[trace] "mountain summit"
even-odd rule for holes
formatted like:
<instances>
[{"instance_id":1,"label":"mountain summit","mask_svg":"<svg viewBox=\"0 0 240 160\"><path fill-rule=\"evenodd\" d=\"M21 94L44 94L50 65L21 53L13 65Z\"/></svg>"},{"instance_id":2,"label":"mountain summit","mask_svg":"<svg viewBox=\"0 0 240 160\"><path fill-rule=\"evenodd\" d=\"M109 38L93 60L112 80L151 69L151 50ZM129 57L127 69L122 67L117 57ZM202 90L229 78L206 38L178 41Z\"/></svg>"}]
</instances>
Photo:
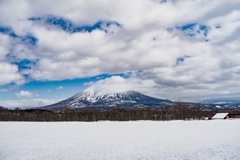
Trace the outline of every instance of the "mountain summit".
<instances>
[{"instance_id":1,"label":"mountain summit","mask_svg":"<svg viewBox=\"0 0 240 160\"><path fill-rule=\"evenodd\" d=\"M56 110L67 108L75 109L90 108L88 109L105 108L133 108L154 107L158 107L166 105L172 105L173 103L172 101L168 100L159 99L148 96L135 91L111 92L113 93L96 92L87 90L82 92L81 92L67 99L51 105L43 107L39 107L43 109Z\"/></svg>"}]
</instances>

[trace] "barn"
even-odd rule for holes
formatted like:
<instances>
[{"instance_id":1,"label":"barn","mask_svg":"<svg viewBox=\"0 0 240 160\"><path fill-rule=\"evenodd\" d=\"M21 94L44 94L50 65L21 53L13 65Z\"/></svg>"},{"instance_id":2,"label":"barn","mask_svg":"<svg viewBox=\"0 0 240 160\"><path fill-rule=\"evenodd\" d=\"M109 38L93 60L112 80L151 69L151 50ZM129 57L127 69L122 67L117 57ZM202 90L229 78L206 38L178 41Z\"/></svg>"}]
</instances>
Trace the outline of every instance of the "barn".
<instances>
[{"instance_id":1,"label":"barn","mask_svg":"<svg viewBox=\"0 0 240 160\"><path fill-rule=\"evenodd\" d=\"M221 119L225 119L229 118L229 113L217 113L212 117L211 118L212 120Z\"/></svg>"},{"instance_id":2,"label":"barn","mask_svg":"<svg viewBox=\"0 0 240 160\"><path fill-rule=\"evenodd\" d=\"M240 119L240 114L236 114L232 113L232 115L230 112L229 117L229 118L234 119Z\"/></svg>"}]
</instances>

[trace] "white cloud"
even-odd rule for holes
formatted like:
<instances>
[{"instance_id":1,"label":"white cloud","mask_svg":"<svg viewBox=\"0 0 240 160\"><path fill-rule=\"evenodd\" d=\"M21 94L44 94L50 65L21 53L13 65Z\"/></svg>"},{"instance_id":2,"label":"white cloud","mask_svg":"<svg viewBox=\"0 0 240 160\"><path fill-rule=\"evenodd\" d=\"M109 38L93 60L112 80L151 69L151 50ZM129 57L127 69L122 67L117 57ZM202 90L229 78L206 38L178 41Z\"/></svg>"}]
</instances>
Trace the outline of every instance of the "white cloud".
<instances>
[{"instance_id":1,"label":"white cloud","mask_svg":"<svg viewBox=\"0 0 240 160\"><path fill-rule=\"evenodd\" d=\"M168 98L164 95L162 95L158 94L159 88L158 89L158 84L151 79L143 79L139 78L142 76L132 73L128 78L124 78L120 76L113 76L109 78L103 79L96 82L92 82L84 84L90 86L84 91L93 91L99 93L97 92L108 93L120 92L129 91L137 91L148 95L155 96L161 98Z\"/></svg>"},{"instance_id":2,"label":"white cloud","mask_svg":"<svg viewBox=\"0 0 240 160\"><path fill-rule=\"evenodd\" d=\"M25 82L24 78L18 71L18 69L16 65L10 64L5 62L1 62L0 60L0 77L1 75L0 81L0 85L3 85L11 83L22 84Z\"/></svg>"},{"instance_id":3,"label":"white cloud","mask_svg":"<svg viewBox=\"0 0 240 160\"><path fill-rule=\"evenodd\" d=\"M113 76L113 77L102 80L100 80L94 83L88 83L85 85L91 85L90 87L86 89L86 91L103 92L109 93L120 92L131 90L131 88L125 79L119 76Z\"/></svg>"},{"instance_id":4,"label":"white cloud","mask_svg":"<svg viewBox=\"0 0 240 160\"><path fill-rule=\"evenodd\" d=\"M62 86L60 86L55 89L60 90L64 89L64 87Z\"/></svg>"},{"instance_id":5,"label":"white cloud","mask_svg":"<svg viewBox=\"0 0 240 160\"><path fill-rule=\"evenodd\" d=\"M0 1L0 14L5 16L0 16L0 26L10 26L19 35L33 34L38 40L37 46L33 47L26 46L15 39L5 35L0 34L0 85L12 83L21 84L25 82L24 78L21 74L28 74L31 79L39 81L59 80L90 77L105 73L112 74L142 71L141 77L136 76L126 79L115 77L97 82L98 88L104 88L108 83L113 88L122 89L134 87L141 91L162 97L192 100L206 97L226 95L230 94L234 95L238 94L239 87L240 64L239 60L240 56L239 40L240 30L239 8L240 0L218 0L204 1L200 0L174 1L161 4L151 0L139 0L138 2L125 0L115 2L108 0L101 0L97 2L92 0L84 0L80 1L74 0L70 3L63 0L38 1L23 0L18 3L11 1ZM93 24L101 20L115 21L121 24L121 27L112 26L107 28L112 33L107 33L100 30L95 30L90 33L86 32L68 33L56 28L26 20L31 17L38 17L52 15L69 19L79 25ZM208 36L203 38L203 34L187 37L179 31L168 32L167 28L173 27L195 22L209 27ZM19 72L17 66L13 64L7 55L11 50L11 56L19 60L28 59L37 59L36 64L32 65L32 69ZM177 64L178 59L186 56L190 57ZM208 42L203 41L206 37Z\"/></svg>"},{"instance_id":6,"label":"white cloud","mask_svg":"<svg viewBox=\"0 0 240 160\"><path fill-rule=\"evenodd\" d=\"M8 90L6 89L0 89L0 92L6 92Z\"/></svg>"},{"instance_id":7,"label":"white cloud","mask_svg":"<svg viewBox=\"0 0 240 160\"><path fill-rule=\"evenodd\" d=\"M11 47L11 39L7 36L0 33L0 78L0 85L2 85L12 83L14 82L20 84L24 83L24 79L18 71L18 69L16 65L10 64L10 63L6 61L6 57Z\"/></svg>"},{"instance_id":8,"label":"white cloud","mask_svg":"<svg viewBox=\"0 0 240 160\"><path fill-rule=\"evenodd\" d=\"M33 94L32 93L28 91L23 90L18 93L16 93L14 94L18 97L31 97Z\"/></svg>"},{"instance_id":9,"label":"white cloud","mask_svg":"<svg viewBox=\"0 0 240 160\"><path fill-rule=\"evenodd\" d=\"M63 99L52 100L44 99L22 99L20 100L0 100L0 104L5 107L12 109L17 108L24 108L24 109L28 108L39 107L52 104L57 102Z\"/></svg>"},{"instance_id":10,"label":"white cloud","mask_svg":"<svg viewBox=\"0 0 240 160\"><path fill-rule=\"evenodd\" d=\"M105 92L109 93L114 92L128 91L131 90L140 92L144 94L163 99L169 99L175 101L187 101L200 102L206 100L213 99L226 98L230 100L236 100L240 98L240 94L239 90L234 85L239 82L235 81L228 82L228 81L223 82L209 83L193 83L182 85L178 85L171 82L167 83L160 83L154 80L154 78L149 79L143 76L146 73L141 73L139 74L133 74L127 78L123 78L119 76L115 76L94 82L88 83L89 86L86 91Z\"/></svg>"},{"instance_id":11,"label":"white cloud","mask_svg":"<svg viewBox=\"0 0 240 160\"><path fill-rule=\"evenodd\" d=\"M10 38L7 36L0 33L0 60L4 60L6 55L7 55L11 44L10 43Z\"/></svg>"}]
</instances>

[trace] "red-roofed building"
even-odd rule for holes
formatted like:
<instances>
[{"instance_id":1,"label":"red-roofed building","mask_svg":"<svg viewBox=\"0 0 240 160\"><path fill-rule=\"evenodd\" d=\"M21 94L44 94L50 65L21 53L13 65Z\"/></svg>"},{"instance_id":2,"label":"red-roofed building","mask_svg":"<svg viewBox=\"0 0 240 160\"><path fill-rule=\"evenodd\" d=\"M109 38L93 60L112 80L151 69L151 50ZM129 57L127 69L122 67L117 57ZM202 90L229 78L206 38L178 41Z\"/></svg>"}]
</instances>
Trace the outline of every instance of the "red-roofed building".
<instances>
[{"instance_id":1,"label":"red-roofed building","mask_svg":"<svg viewBox=\"0 0 240 160\"><path fill-rule=\"evenodd\" d=\"M230 112L229 117L230 118L235 118L233 119L237 118L238 119L239 118L240 120L240 114L231 114Z\"/></svg>"},{"instance_id":2,"label":"red-roofed building","mask_svg":"<svg viewBox=\"0 0 240 160\"><path fill-rule=\"evenodd\" d=\"M234 119L238 119L239 118L240 120L240 114L236 114L235 112L235 114L231 113L217 113L214 115L209 116L209 119L213 120L216 119L228 119L229 118Z\"/></svg>"}]
</instances>

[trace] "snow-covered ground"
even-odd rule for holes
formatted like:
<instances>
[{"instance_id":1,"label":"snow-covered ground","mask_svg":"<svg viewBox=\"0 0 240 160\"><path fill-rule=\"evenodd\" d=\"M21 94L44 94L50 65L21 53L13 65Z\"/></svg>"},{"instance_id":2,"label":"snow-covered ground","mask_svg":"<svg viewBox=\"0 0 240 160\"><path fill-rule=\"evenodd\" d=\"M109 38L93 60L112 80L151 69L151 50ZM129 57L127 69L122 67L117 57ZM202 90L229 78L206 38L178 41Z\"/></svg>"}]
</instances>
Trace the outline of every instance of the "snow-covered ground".
<instances>
[{"instance_id":1,"label":"snow-covered ground","mask_svg":"<svg viewBox=\"0 0 240 160\"><path fill-rule=\"evenodd\" d=\"M240 120L213 120L211 121L147 121L113 122L106 121L100 122L0 122L0 160L91 160L133 160L137 159L160 160L164 159L169 160L181 159L182 160L240 160Z\"/></svg>"}]
</instances>

